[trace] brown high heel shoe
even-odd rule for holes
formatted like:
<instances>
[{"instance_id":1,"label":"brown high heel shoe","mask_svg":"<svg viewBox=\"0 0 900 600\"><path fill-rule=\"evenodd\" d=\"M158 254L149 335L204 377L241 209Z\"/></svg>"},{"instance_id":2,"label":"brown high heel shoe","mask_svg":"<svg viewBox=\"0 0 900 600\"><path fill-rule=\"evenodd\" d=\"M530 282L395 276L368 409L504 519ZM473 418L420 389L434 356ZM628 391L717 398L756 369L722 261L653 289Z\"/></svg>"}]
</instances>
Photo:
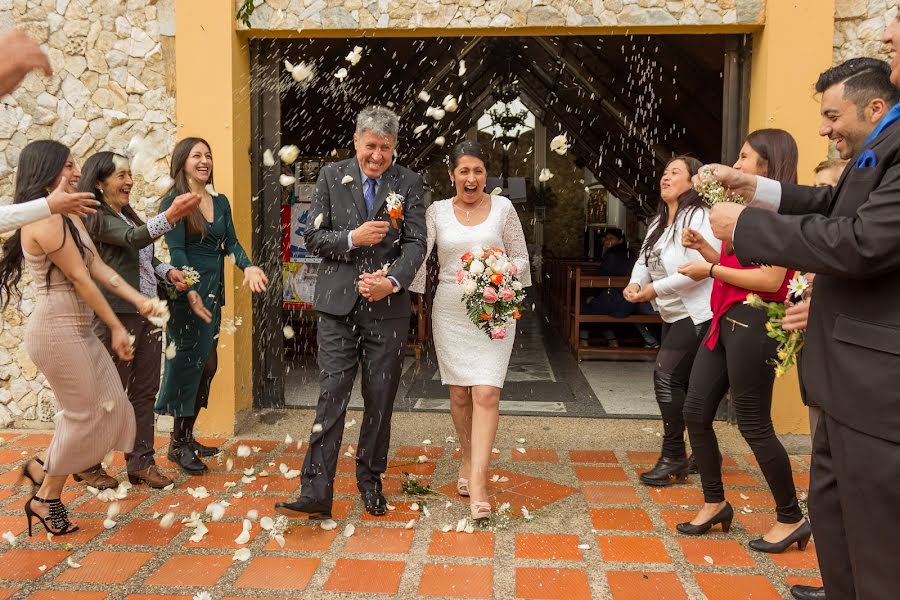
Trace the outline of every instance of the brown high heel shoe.
<instances>
[{"instance_id":1,"label":"brown high heel shoe","mask_svg":"<svg viewBox=\"0 0 900 600\"><path fill-rule=\"evenodd\" d=\"M33 486L38 487L43 484L43 476L41 476L39 481L33 476L29 470L29 466L33 463L36 463L43 468L44 464L39 457L33 457L23 465L21 474L17 480L17 485L22 482L22 480L26 479L30 480Z\"/></svg>"},{"instance_id":2,"label":"brown high heel shoe","mask_svg":"<svg viewBox=\"0 0 900 600\"><path fill-rule=\"evenodd\" d=\"M79 527L73 524L68 518L68 514L66 509L59 499L48 500L40 498L35 495L27 501L24 508L28 521L28 527L29 537L32 537L32 521L35 517L42 524L47 532L57 536L65 535L79 530ZM45 518L36 513L31 507L32 500L49 505L49 515Z\"/></svg>"}]
</instances>

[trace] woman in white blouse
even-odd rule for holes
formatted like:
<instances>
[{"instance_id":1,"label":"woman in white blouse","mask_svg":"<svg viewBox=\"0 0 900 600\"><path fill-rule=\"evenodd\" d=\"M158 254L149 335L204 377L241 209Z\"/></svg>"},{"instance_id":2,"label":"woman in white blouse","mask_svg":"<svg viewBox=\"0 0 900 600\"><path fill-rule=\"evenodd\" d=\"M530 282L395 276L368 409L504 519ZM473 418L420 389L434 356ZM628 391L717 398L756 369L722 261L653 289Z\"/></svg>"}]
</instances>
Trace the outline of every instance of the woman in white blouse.
<instances>
[{"instance_id":1,"label":"woman in white blouse","mask_svg":"<svg viewBox=\"0 0 900 600\"><path fill-rule=\"evenodd\" d=\"M669 161L660 182L660 200L656 214L652 220L629 284L624 291L625 300L636 303L651 301L664 321L663 337L654 372L655 395L663 418L664 432L661 456L652 470L641 474L640 479L646 485L665 486L675 481L685 481L689 470L684 437L685 426L682 413L694 358L709 326L712 315L710 305L712 282L708 279L698 282L678 273L678 267L687 262L698 259L698 252L682 246L682 231L688 228L697 231L713 245L717 244L710 227L708 209L692 186L691 179L703 164L693 157L679 156Z\"/></svg>"}]
</instances>

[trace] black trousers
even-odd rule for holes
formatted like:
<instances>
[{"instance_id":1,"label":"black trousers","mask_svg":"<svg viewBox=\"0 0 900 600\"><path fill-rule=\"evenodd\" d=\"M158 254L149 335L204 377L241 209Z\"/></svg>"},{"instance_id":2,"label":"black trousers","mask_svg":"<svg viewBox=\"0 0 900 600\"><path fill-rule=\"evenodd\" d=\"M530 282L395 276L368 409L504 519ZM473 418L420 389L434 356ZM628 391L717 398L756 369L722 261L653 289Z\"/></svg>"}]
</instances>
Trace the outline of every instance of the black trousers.
<instances>
[{"instance_id":1,"label":"black trousers","mask_svg":"<svg viewBox=\"0 0 900 600\"><path fill-rule=\"evenodd\" d=\"M813 439L809 509L816 545L819 566L828 598L869 600L895 598L900 594L900 571L895 553L900 525L900 444L868 435L839 423L823 412Z\"/></svg>"},{"instance_id":2,"label":"black trousers","mask_svg":"<svg viewBox=\"0 0 900 600\"><path fill-rule=\"evenodd\" d=\"M709 321L696 325L690 317L672 323L663 323L661 345L657 357L656 367L654 371L654 386L656 399L663 418L664 430L662 456L669 458L683 458L687 455L684 437L685 426L683 418L683 409L692 367L700 342L704 338L709 325Z\"/></svg>"},{"instance_id":3,"label":"black trousers","mask_svg":"<svg viewBox=\"0 0 900 600\"><path fill-rule=\"evenodd\" d=\"M772 389L774 382L774 368L769 361L775 357L777 342L766 335L765 325L767 318L765 311L738 304L730 309L722 318L719 337L712 351L703 343L695 360L684 410L684 418L701 477L704 499L708 504L725 501L717 439L713 427L714 418L721 400L730 387L739 429L753 452L775 500L778 522L795 523L802 519L787 453L775 433L771 418Z\"/></svg>"},{"instance_id":4,"label":"black trousers","mask_svg":"<svg viewBox=\"0 0 900 600\"><path fill-rule=\"evenodd\" d=\"M129 333L135 336L134 357L131 361L121 361L112 348L110 329L96 316L93 323L93 330L109 351L129 400L134 410L136 425L134 446L131 453L126 453L127 471L134 472L143 470L154 464L154 406L160 383L162 336L159 329L137 313L116 313Z\"/></svg>"},{"instance_id":5,"label":"black trousers","mask_svg":"<svg viewBox=\"0 0 900 600\"><path fill-rule=\"evenodd\" d=\"M301 494L331 505L334 493L334 481L344 428L345 417L358 367L362 366L362 390L364 409L356 455L357 486L360 491L381 491L381 475L387 468L393 406L402 371L403 353L409 328L409 318L377 319L372 317L362 303L358 303L349 316L341 317L320 313L318 323L318 363L320 371L320 394L317 405L315 422L322 430L312 432L302 471Z\"/></svg>"}]
</instances>

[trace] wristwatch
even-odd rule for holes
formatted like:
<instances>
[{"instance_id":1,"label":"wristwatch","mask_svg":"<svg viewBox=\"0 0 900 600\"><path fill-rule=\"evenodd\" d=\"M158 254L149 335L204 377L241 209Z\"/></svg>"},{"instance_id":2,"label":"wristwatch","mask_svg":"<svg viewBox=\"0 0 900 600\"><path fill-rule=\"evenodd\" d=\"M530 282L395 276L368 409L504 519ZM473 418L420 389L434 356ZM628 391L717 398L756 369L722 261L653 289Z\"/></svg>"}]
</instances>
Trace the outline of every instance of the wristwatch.
<instances>
[{"instance_id":1,"label":"wristwatch","mask_svg":"<svg viewBox=\"0 0 900 600\"><path fill-rule=\"evenodd\" d=\"M400 292L402 289L398 282L392 277L388 277L388 279L393 285L391 294L396 294Z\"/></svg>"}]
</instances>

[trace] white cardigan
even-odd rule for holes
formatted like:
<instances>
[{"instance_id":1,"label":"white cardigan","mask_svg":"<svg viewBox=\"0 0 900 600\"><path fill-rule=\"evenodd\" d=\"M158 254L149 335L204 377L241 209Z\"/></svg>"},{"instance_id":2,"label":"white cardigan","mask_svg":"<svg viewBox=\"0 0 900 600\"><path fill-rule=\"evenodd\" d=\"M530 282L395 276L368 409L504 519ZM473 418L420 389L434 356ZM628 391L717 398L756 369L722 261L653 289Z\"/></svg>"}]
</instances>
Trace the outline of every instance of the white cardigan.
<instances>
[{"instance_id":1,"label":"white cardigan","mask_svg":"<svg viewBox=\"0 0 900 600\"><path fill-rule=\"evenodd\" d=\"M718 248L722 243L713 236L709 220L709 210L704 207L693 209L689 220L683 215L678 216L673 225L675 229L670 242L666 244L661 254L662 265L668 276L652 282L657 295L662 298L678 296L696 325L712 319L710 299L714 281L708 278L698 282L678 273L678 268L687 262L705 260L698 251L683 247L681 242L684 225L699 232L714 248ZM651 282L651 276L646 264L643 246L633 269L630 283L636 283L642 288ZM654 219L648 229L648 237L659 224L658 219Z\"/></svg>"},{"instance_id":2,"label":"white cardigan","mask_svg":"<svg viewBox=\"0 0 900 600\"><path fill-rule=\"evenodd\" d=\"M37 200L16 204L0 206L0 234L16 230L30 223L49 217L51 214L47 200L42 198Z\"/></svg>"}]
</instances>

